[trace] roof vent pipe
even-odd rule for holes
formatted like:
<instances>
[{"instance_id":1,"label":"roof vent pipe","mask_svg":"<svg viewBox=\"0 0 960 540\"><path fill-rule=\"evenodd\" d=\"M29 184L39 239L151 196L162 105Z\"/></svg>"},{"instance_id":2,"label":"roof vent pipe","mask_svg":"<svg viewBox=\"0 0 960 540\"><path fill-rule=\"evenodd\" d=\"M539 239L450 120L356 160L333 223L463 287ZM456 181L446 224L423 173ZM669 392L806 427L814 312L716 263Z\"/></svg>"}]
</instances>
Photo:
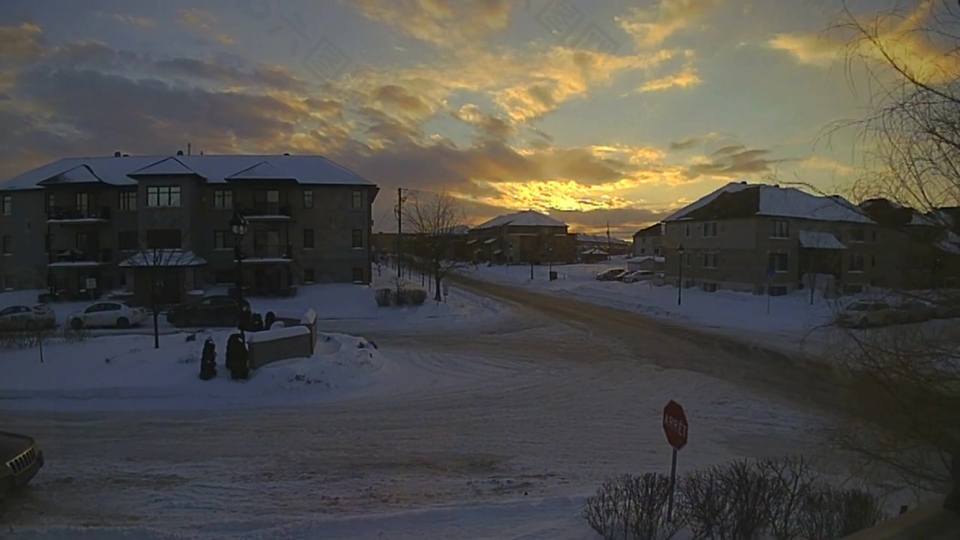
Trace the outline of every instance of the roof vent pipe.
<instances>
[{"instance_id":1,"label":"roof vent pipe","mask_svg":"<svg viewBox=\"0 0 960 540\"><path fill-rule=\"evenodd\" d=\"M121 157L121 155L122 155L120 151L115 151L114 153L114 157Z\"/></svg>"},{"instance_id":2,"label":"roof vent pipe","mask_svg":"<svg viewBox=\"0 0 960 540\"><path fill-rule=\"evenodd\" d=\"M178 150L176 154L178 156L183 156L183 152L182 150Z\"/></svg>"}]
</instances>

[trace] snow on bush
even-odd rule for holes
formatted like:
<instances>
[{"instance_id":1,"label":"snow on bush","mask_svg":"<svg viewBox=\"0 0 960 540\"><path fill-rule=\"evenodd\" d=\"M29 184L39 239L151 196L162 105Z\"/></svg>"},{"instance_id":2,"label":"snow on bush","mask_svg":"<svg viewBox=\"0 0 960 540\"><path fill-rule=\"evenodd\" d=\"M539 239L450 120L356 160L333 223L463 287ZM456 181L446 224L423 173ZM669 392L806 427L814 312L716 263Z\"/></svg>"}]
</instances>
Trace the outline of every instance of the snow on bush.
<instances>
[{"instance_id":1,"label":"snow on bush","mask_svg":"<svg viewBox=\"0 0 960 540\"><path fill-rule=\"evenodd\" d=\"M641 476L625 475L606 481L585 503L582 514L590 526L605 539L667 540L682 532L692 539L743 540L814 538L821 540L839 539L875 525L884 519L881 499L865 491L857 489L839 489L823 482L802 456L787 456L782 458L753 461L743 460L689 473L677 481L672 521L666 515L671 483L665 475L650 473Z\"/></svg>"}]
</instances>

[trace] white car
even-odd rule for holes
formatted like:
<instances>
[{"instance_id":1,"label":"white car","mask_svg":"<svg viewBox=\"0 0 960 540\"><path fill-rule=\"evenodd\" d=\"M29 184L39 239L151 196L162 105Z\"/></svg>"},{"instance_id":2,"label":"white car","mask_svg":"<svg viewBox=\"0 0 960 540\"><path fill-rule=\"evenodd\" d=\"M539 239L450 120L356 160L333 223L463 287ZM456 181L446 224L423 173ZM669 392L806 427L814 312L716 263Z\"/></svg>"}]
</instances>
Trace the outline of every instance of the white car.
<instances>
[{"instance_id":1,"label":"white car","mask_svg":"<svg viewBox=\"0 0 960 540\"><path fill-rule=\"evenodd\" d=\"M0 310L0 330L32 330L53 328L55 325L55 316L52 310L47 305L39 304L31 308L24 305L14 305Z\"/></svg>"},{"instance_id":2,"label":"white car","mask_svg":"<svg viewBox=\"0 0 960 540\"><path fill-rule=\"evenodd\" d=\"M625 283L634 283L642 281L652 280L654 277L654 272L649 270L639 270L637 271L631 272L621 277L620 280Z\"/></svg>"},{"instance_id":3,"label":"white car","mask_svg":"<svg viewBox=\"0 0 960 540\"><path fill-rule=\"evenodd\" d=\"M110 301L92 304L82 311L72 314L67 318L67 322L71 328L76 329L95 327L107 327L126 328L139 325L147 319L147 312L141 308L133 308L123 303Z\"/></svg>"}]
</instances>

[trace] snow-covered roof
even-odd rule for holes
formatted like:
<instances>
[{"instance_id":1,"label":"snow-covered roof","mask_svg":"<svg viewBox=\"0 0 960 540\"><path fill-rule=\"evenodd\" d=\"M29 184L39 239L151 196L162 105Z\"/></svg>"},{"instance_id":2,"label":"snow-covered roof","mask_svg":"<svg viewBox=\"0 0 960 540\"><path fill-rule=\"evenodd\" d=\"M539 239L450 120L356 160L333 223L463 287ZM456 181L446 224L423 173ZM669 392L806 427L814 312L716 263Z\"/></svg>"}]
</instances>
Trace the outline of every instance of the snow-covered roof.
<instances>
[{"instance_id":1,"label":"snow-covered roof","mask_svg":"<svg viewBox=\"0 0 960 540\"><path fill-rule=\"evenodd\" d=\"M566 227L566 224L534 210L528 210L496 217L475 227L474 230L489 229L508 225L515 226L559 227Z\"/></svg>"},{"instance_id":2,"label":"snow-covered roof","mask_svg":"<svg viewBox=\"0 0 960 540\"><path fill-rule=\"evenodd\" d=\"M799 230L799 238L800 246L804 248L819 249L834 249L839 250L848 248L832 234L825 232L817 231Z\"/></svg>"},{"instance_id":3,"label":"snow-covered roof","mask_svg":"<svg viewBox=\"0 0 960 540\"><path fill-rule=\"evenodd\" d=\"M753 215L776 217L784 217L825 221L837 221L863 223L873 223L855 204L839 196L821 196L808 193L792 187L781 187L776 185L758 184L750 184L743 182L734 182L726 185L668 216L664 221L674 221L682 219L695 210L704 207L726 193L738 193L750 189L759 189L758 206Z\"/></svg>"},{"instance_id":4,"label":"snow-covered roof","mask_svg":"<svg viewBox=\"0 0 960 540\"><path fill-rule=\"evenodd\" d=\"M602 235L592 235L584 233L576 233L576 239L578 242L591 243L604 243L619 244L624 245L629 243L624 240L617 238L609 237Z\"/></svg>"},{"instance_id":5,"label":"snow-covered roof","mask_svg":"<svg viewBox=\"0 0 960 540\"><path fill-rule=\"evenodd\" d=\"M609 254L605 251L599 248L591 248L582 252L583 255L607 255Z\"/></svg>"},{"instance_id":6,"label":"snow-covered roof","mask_svg":"<svg viewBox=\"0 0 960 540\"><path fill-rule=\"evenodd\" d=\"M149 156L64 158L22 173L0 184L0 190L29 189L40 187L45 183L80 183L101 182L113 185L136 185L137 180L129 175L184 175L195 174L205 179L209 183L224 183L229 180L248 179L292 179L302 184L321 185L354 185L373 186L372 182L322 156L313 155L293 156L259 155L192 155L188 156Z\"/></svg>"},{"instance_id":7,"label":"snow-covered roof","mask_svg":"<svg viewBox=\"0 0 960 540\"><path fill-rule=\"evenodd\" d=\"M199 266L206 265L207 261L190 251L177 249L158 249L156 250L148 250L140 252L119 263L119 267L180 267Z\"/></svg>"},{"instance_id":8,"label":"snow-covered roof","mask_svg":"<svg viewBox=\"0 0 960 540\"><path fill-rule=\"evenodd\" d=\"M652 259L655 263L662 263L665 261L665 257L654 256L638 256L627 259L626 262L631 263L641 263Z\"/></svg>"},{"instance_id":9,"label":"snow-covered roof","mask_svg":"<svg viewBox=\"0 0 960 540\"><path fill-rule=\"evenodd\" d=\"M940 250L950 254L960 255L960 244L955 243L948 240L942 240L937 243L936 246Z\"/></svg>"}]
</instances>

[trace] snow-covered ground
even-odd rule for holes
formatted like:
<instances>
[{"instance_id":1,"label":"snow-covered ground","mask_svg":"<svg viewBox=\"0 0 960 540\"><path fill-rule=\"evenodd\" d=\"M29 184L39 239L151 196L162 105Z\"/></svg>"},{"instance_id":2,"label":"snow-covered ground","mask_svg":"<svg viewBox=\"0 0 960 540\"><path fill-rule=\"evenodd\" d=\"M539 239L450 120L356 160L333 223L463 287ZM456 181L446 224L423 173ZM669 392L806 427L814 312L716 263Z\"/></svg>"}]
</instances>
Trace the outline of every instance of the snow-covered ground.
<instances>
[{"instance_id":1,"label":"snow-covered ground","mask_svg":"<svg viewBox=\"0 0 960 540\"><path fill-rule=\"evenodd\" d=\"M553 267L559 278L551 283L548 278L549 266L533 266L534 280L529 266L482 265L462 271L464 275L482 280L526 287L535 290L571 297L620 309L641 313L732 335L742 339L800 352L818 353L827 350L845 335L830 324L840 304L847 300L828 300L816 295L812 304L809 293L802 291L779 297L772 297L727 291L705 292L697 288L684 289L679 306L677 288L669 285L656 286L650 281L627 283L616 281L597 281L596 274L611 267L627 268L624 260L613 260L595 264L557 265Z\"/></svg>"}]
</instances>

